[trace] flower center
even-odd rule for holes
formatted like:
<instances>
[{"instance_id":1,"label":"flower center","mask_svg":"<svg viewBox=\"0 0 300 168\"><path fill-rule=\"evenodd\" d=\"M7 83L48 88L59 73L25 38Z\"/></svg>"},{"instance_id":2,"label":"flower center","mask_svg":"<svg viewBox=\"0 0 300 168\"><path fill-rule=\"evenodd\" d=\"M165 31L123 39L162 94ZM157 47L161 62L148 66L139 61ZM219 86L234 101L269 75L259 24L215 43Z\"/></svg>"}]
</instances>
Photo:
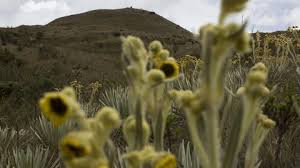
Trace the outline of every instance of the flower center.
<instances>
[{"instance_id":1,"label":"flower center","mask_svg":"<svg viewBox=\"0 0 300 168\"><path fill-rule=\"evenodd\" d=\"M53 111L57 113L57 114L62 116L66 113L67 107L61 99L62 98L52 98L50 101L50 105Z\"/></svg>"},{"instance_id":2,"label":"flower center","mask_svg":"<svg viewBox=\"0 0 300 168\"><path fill-rule=\"evenodd\" d=\"M160 67L160 71L161 70L166 74L164 75L168 78L173 76L175 70L173 65L171 64L164 64Z\"/></svg>"},{"instance_id":3,"label":"flower center","mask_svg":"<svg viewBox=\"0 0 300 168\"><path fill-rule=\"evenodd\" d=\"M69 151L73 154L76 156L74 157L82 157L84 154L84 149L82 147L78 147L71 144L67 144L66 146Z\"/></svg>"}]
</instances>

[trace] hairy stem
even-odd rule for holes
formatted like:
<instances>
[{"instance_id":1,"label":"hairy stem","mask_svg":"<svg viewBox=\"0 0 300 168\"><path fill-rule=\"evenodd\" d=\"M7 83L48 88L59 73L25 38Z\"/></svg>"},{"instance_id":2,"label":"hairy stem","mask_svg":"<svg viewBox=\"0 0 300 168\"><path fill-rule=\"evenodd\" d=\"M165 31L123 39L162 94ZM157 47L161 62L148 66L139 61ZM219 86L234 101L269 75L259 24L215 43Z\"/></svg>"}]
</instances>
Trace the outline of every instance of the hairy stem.
<instances>
[{"instance_id":1,"label":"hairy stem","mask_svg":"<svg viewBox=\"0 0 300 168\"><path fill-rule=\"evenodd\" d=\"M208 156L206 151L205 150L204 146L201 140L198 135L196 120L196 117L191 114L190 111L187 110L186 113L187 121L190 133L191 139L198 155L202 163L200 164L204 167L202 168L210 168Z\"/></svg>"}]
</instances>

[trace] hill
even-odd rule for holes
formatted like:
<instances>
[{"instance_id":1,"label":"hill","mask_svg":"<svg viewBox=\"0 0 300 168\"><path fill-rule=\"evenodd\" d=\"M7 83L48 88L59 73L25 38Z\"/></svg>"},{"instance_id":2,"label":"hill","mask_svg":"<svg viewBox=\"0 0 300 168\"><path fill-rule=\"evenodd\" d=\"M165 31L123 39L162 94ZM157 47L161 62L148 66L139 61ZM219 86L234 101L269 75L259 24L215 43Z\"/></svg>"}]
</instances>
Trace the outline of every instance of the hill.
<instances>
[{"instance_id":1,"label":"hill","mask_svg":"<svg viewBox=\"0 0 300 168\"><path fill-rule=\"evenodd\" d=\"M44 26L22 26L15 28L0 28L0 35L1 47L0 56L1 73L0 81L20 81L24 82L25 78L35 78L28 80L36 82L40 78L61 85L76 79L85 82L91 82L97 80L116 80L120 79L120 61L121 47L120 36L124 36L131 35L138 36L147 43L153 40L160 40L166 48L170 50L172 55L177 58L186 54L195 54L199 53L199 46L193 38L193 34L153 12L131 8L125 8L114 10L97 10L75 15L68 16L57 19Z\"/></svg>"}]
</instances>

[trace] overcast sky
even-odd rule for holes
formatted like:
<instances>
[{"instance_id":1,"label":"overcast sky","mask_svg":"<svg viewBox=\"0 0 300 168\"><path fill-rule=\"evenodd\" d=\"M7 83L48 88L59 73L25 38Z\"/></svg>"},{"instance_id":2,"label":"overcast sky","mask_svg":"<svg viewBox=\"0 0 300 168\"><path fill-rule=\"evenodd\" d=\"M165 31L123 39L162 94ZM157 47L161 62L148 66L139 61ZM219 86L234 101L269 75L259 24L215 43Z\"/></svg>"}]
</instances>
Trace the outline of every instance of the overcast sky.
<instances>
[{"instance_id":1,"label":"overcast sky","mask_svg":"<svg viewBox=\"0 0 300 168\"><path fill-rule=\"evenodd\" d=\"M67 15L85 12L90 10L99 9L111 9L128 7L141 8L147 10L154 11L160 15L191 31L196 31L202 25L208 22L216 23L219 12L219 8L220 0L0 0L0 27L27 25L46 24L55 19ZM240 22L244 19L248 18L249 20L248 30L259 31L268 31L285 30L288 26L295 25L300 26L300 0L250 0L247 10L237 16L236 16L231 19Z\"/></svg>"}]
</instances>

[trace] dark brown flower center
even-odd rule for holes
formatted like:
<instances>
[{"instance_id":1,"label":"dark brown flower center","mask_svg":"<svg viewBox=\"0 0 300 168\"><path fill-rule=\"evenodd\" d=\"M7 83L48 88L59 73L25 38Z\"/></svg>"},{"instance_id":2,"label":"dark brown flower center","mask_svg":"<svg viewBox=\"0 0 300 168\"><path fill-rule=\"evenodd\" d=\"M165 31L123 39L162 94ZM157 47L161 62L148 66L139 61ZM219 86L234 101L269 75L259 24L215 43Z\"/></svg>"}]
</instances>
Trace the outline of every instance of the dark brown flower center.
<instances>
[{"instance_id":1,"label":"dark brown flower center","mask_svg":"<svg viewBox=\"0 0 300 168\"><path fill-rule=\"evenodd\" d=\"M52 111L53 111L57 114L62 116L65 115L66 111L67 111L67 107L63 101L62 102L61 98L53 98L51 99L50 100L50 105L52 109Z\"/></svg>"},{"instance_id":2,"label":"dark brown flower center","mask_svg":"<svg viewBox=\"0 0 300 168\"><path fill-rule=\"evenodd\" d=\"M74 154L75 157L80 157L84 156L84 151L83 147L78 147L71 144L67 144L66 146L69 151L73 154Z\"/></svg>"},{"instance_id":3,"label":"dark brown flower center","mask_svg":"<svg viewBox=\"0 0 300 168\"><path fill-rule=\"evenodd\" d=\"M174 75L175 69L174 65L167 63L163 64L160 68L160 71L161 69L164 73L166 77L167 78L172 77Z\"/></svg>"}]
</instances>

